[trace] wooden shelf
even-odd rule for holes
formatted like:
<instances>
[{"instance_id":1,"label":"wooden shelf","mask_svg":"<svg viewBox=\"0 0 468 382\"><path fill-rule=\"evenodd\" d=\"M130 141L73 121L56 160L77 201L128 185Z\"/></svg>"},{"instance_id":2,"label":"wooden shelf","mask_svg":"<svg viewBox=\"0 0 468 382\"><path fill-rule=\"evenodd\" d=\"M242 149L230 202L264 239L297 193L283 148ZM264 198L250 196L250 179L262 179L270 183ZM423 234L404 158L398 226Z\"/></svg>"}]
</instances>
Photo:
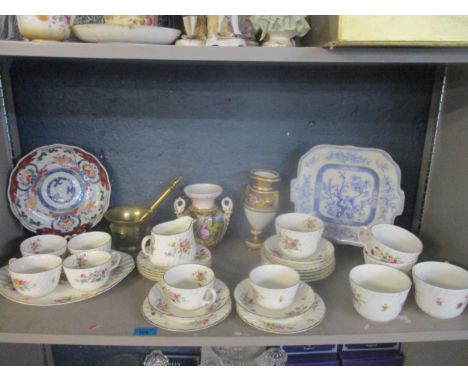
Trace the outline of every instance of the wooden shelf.
<instances>
[{"instance_id":1,"label":"wooden shelf","mask_svg":"<svg viewBox=\"0 0 468 382\"><path fill-rule=\"evenodd\" d=\"M348 275L350 268L363 262L360 248L345 246L337 246L337 268L333 275L324 280L311 284L324 301L327 309L326 318L321 324L307 332L293 335L277 335L261 332L242 322L234 310L225 321L209 329L191 333L179 333L160 330L156 336L133 336L134 328L150 326L144 319L141 313L142 303L153 283L139 275L136 269L115 288L95 298L78 303L54 307L33 307L14 303L0 296L0 342L68 344L156 346L250 346L355 343L441 341L446 340L468 340L468 321L465 314L450 320L440 320L429 317L416 306L412 289L399 318L389 323L381 324L371 323L357 314L352 306ZM213 253L213 268L218 278L224 281L232 291L239 281L247 277L249 270L260 262L259 253L249 253L240 239L226 239Z\"/></svg>"},{"instance_id":2,"label":"wooden shelf","mask_svg":"<svg viewBox=\"0 0 468 382\"><path fill-rule=\"evenodd\" d=\"M254 47L238 48L167 46L161 45L118 43L44 42L0 41L0 56L7 57L63 58L76 59L99 59L122 60L164 61L237 62L308 63L346 63L419 64L423 63L434 64L459 63L468 63L468 48L430 48L424 47L392 48L388 47L382 48L375 47L367 48L338 48L331 50L327 48L309 47L277 48Z\"/></svg>"}]
</instances>

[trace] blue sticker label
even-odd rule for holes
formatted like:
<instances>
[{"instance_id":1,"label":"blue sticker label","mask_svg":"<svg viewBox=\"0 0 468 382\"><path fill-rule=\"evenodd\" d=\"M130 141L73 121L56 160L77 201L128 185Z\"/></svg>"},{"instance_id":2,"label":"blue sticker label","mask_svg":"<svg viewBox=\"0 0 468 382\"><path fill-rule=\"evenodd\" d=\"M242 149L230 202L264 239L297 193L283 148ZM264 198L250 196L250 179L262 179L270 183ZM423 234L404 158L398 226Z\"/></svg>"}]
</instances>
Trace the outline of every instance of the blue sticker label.
<instances>
[{"instance_id":1,"label":"blue sticker label","mask_svg":"<svg viewBox=\"0 0 468 382\"><path fill-rule=\"evenodd\" d=\"M156 336L158 331L158 328L154 327L138 327L134 329L133 335L136 336Z\"/></svg>"}]
</instances>

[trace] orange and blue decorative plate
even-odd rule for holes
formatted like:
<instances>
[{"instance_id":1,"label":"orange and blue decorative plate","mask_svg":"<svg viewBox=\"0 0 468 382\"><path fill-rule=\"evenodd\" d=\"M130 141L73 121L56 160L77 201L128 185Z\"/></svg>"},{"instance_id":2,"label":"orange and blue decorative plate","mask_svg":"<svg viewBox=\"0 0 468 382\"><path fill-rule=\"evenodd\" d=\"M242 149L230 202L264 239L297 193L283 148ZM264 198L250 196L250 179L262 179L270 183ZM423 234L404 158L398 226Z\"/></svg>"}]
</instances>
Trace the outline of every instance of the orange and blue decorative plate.
<instances>
[{"instance_id":1,"label":"orange and blue decorative plate","mask_svg":"<svg viewBox=\"0 0 468 382\"><path fill-rule=\"evenodd\" d=\"M20 160L11 173L8 189L8 197L12 211L26 229L39 234L49 233L63 235L71 235L87 231L99 222L109 207L111 189L108 174L103 166L96 157L82 149L77 147L59 144L36 148Z\"/></svg>"}]
</instances>

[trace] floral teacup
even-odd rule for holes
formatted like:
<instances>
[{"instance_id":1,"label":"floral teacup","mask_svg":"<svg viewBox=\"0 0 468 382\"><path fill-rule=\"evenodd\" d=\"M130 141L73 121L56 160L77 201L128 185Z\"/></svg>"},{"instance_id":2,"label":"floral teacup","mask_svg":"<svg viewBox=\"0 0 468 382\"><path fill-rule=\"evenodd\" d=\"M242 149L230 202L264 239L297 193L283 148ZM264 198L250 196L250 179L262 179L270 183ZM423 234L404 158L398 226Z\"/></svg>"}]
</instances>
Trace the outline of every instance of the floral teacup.
<instances>
[{"instance_id":1,"label":"floral teacup","mask_svg":"<svg viewBox=\"0 0 468 382\"><path fill-rule=\"evenodd\" d=\"M162 284L161 282L162 289L172 303L180 309L191 310L197 309L203 306L211 305L215 302L217 295L214 285L215 278L214 273L211 269L205 266L196 264L183 264L174 267L165 272Z\"/></svg>"},{"instance_id":2,"label":"floral teacup","mask_svg":"<svg viewBox=\"0 0 468 382\"><path fill-rule=\"evenodd\" d=\"M102 251L109 252L111 251L112 239L111 235L109 233L100 231L94 231L90 232L86 232L78 235L72 238L68 243L68 249L71 254L77 254L84 251Z\"/></svg>"},{"instance_id":3,"label":"floral teacup","mask_svg":"<svg viewBox=\"0 0 468 382\"><path fill-rule=\"evenodd\" d=\"M362 228L359 232L359 239L363 245L367 247L368 255L380 261L393 264L400 264L416 262L423 249L423 245L419 238L409 231L396 225L395 224L376 224L369 228Z\"/></svg>"},{"instance_id":4,"label":"floral teacup","mask_svg":"<svg viewBox=\"0 0 468 382\"><path fill-rule=\"evenodd\" d=\"M276 264L269 264L256 267L249 273L249 280L253 290L257 303L266 309L277 310L285 308L293 303L300 283L300 276L297 271L287 266Z\"/></svg>"},{"instance_id":5,"label":"floral teacup","mask_svg":"<svg viewBox=\"0 0 468 382\"><path fill-rule=\"evenodd\" d=\"M275 221L276 230L278 237L278 249L281 254L288 257L296 259L308 257L314 254L316 251L324 230L324 224L322 220L317 217L308 214L298 213L287 213L277 217Z\"/></svg>"},{"instance_id":6,"label":"floral teacup","mask_svg":"<svg viewBox=\"0 0 468 382\"><path fill-rule=\"evenodd\" d=\"M67 243L66 239L61 236L57 235L48 234L46 235L37 235L29 238L23 241L20 245L20 251L23 256L27 256L43 254L48 254L58 256L64 255L67 249Z\"/></svg>"},{"instance_id":7,"label":"floral teacup","mask_svg":"<svg viewBox=\"0 0 468 382\"><path fill-rule=\"evenodd\" d=\"M356 311L362 316L370 321L381 322L386 322L395 319L399 314L405 302L412 284L410 278L402 272L384 265L374 264L363 264L352 268L349 274L353 305Z\"/></svg>"},{"instance_id":8,"label":"floral teacup","mask_svg":"<svg viewBox=\"0 0 468 382\"><path fill-rule=\"evenodd\" d=\"M103 251L89 251L72 255L66 258L63 263L64 272L71 286L75 289L82 291L91 291L99 288L106 284L110 276L110 272L120 264L120 255L117 251L111 253Z\"/></svg>"},{"instance_id":9,"label":"floral teacup","mask_svg":"<svg viewBox=\"0 0 468 382\"><path fill-rule=\"evenodd\" d=\"M62 261L59 256L47 254L41 254L43 255L28 256L17 259L11 259L8 266L8 271L14 287L21 294L30 297L39 297L44 296L52 292L57 286L60 279Z\"/></svg>"}]
</instances>

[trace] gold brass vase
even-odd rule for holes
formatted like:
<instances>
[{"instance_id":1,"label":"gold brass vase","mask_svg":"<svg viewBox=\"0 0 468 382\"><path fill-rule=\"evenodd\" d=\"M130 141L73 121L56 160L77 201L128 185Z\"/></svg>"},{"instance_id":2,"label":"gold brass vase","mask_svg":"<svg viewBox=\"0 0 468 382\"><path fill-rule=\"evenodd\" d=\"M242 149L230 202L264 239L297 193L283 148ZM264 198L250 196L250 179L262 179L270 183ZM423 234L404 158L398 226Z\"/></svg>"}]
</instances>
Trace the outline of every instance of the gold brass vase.
<instances>
[{"instance_id":1,"label":"gold brass vase","mask_svg":"<svg viewBox=\"0 0 468 382\"><path fill-rule=\"evenodd\" d=\"M257 250L261 248L263 244L262 233L266 226L271 223L276 214L279 207L279 191L274 189L273 185L281 180L278 172L272 170L258 169L254 169L249 172L248 176L250 181L245 190L244 199L244 210L248 221L251 227L251 237L245 241L248 248L252 250Z\"/></svg>"}]
</instances>

